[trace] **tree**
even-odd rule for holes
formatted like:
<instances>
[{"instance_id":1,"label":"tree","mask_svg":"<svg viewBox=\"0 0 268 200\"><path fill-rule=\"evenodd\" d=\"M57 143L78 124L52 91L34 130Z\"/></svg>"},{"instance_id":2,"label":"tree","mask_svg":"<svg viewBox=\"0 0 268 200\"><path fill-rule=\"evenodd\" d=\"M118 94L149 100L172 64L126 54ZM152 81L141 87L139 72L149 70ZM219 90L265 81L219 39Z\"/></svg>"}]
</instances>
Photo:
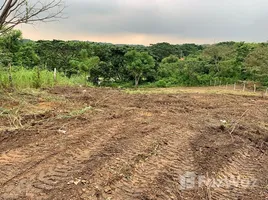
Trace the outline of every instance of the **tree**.
<instances>
[{"instance_id":1,"label":"tree","mask_svg":"<svg viewBox=\"0 0 268 200\"><path fill-rule=\"evenodd\" d=\"M184 44L180 45L175 45L180 47L177 47L181 50L180 55L181 58L185 56L185 57L190 55L191 54L195 55L195 54L199 53L199 51L203 50L203 47L201 45L191 44Z\"/></svg>"},{"instance_id":2,"label":"tree","mask_svg":"<svg viewBox=\"0 0 268 200\"><path fill-rule=\"evenodd\" d=\"M128 51L127 47L125 46L113 46L111 49L111 55L110 59L112 70L112 74L115 80L123 81L127 81L129 77L129 75L128 71L125 66L125 60L124 56Z\"/></svg>"},{"instance_id":3,"label":"tree","mask_svg":"<svg viewBox=\"0 0 268 200\"><path fill-rule=\"evenodd\" d=\"M171 55L171 56L164 58L160 64L159 68L158 69L158 74L160 79L165 78L175 77L178 76L179 72L179 58L177 56Z\"/></svg>"},{"instance_id":4,"label":"tree","mask_svg":"<svg viewBox=\"0 0 268 200\"><path fill-rule=\"evenodd\" d=\"M239 68L240 77L243 81L244 80L247 78L247 69L245 67L245 60L248 55L254 48L255 47L251 44L250 44L243 42L238 42L240 43L236 43L235 48L236 46L236 52L235 65L238 69Z\"/></svg>"},{"instance_id":5,"label":"tree","mask_svg":"<svg viewBox=\"0 0 268 200\"><path fill-rule=\"evenodd\" d=\"M78 60L70 60L69 63L72 67L77 69L84 75L85 79L85 84L88 80L88 75L90 75L90 70L98 65L100 61L99 57L95 56L91 57L88 56L88 53L86 49L82 49L80 52L80 59Z\"/></svg>"},{"instance_id":6,"label":"tree","mask_svg":"<svg viewBox=\"0 0 268 200\"><path fill-rule=\"evenodd\" d=\"M164 42L165 43L160 43L154 44L149 47L150 54L154 56L155 59L159 62L161 62L163 58L167 57L171 55L175 55L179 56L181 53L181 48L180 50L179 46L172 45L168 43Z\"/></svg>"},{"instance_id":7,"label":"tree","mask_svg":"<svg viewBox=\"0 0 268 200\"><path fill-rule=\"evenodd\" d=\"M113 64L101 61L100 62L90 69L90 75L91 79L95 85L97 83L96 80L99 80L100 77L104 79L104 81L109 81L113 76L112 65Z\"/></svg>"},{"instance_id":8,"label":"tree","mask_svg":"<svg viewBox=\"0 0 268 200\"><path fill-rule=\"evenodd\" d=\"M250 75L253 80L255 81L259 81L263 82L267 84L268 82L268 47L264 47L266 46L262 47L259 47L249 54L245 60L245 66L247 71Z\"/></svg>"},{"instance_id":9,"label":"tree","mask_svg":"<svg viewBox=\"0 0 268 200\"><path fill-rule=\"evenodd\" d=\"M7 66L10 64L13 64L16 59L16 53L19 51L21 43L21 39L22 35L21 31L15 30L9 32L2 37L0 37L0 64L1 64L6 67Z\"/></svg>"},{"instance_id":10,"label":"tree","mask_svg":"<svg viewBox=\"0 0 268 200\"><path fill-rule=\"evenodd\" d=\"M220 72L220 66L219 64L221 61L225 61L226 59L230 59L230 57L234 57L235 48L232 46L227 45L223 44L225 45L212 45L204 49L203 53L203 57L209 61L215 66L215 71L217 72L215 73Z\"/></svg>"},{"instance_id":11,"label":"tree","mask_svg":"<svg viewBox=\"0 0 268 200\"><path fill-rule=\"evenodd\" d=\"M15 56L16 58L16 65L20 65L27 68L33 68L39 64L40 59L38 55L36 54L35 49L35 43L33 42L26 42L28 43L23 43L20 48L18 52Z\"/></svg>"},{"instance_id":12,"label":"tree","mask_svg":"<svg viewBox=\"0 0 268 200\"><path fill-rule=\"evenodd\" d=\"M202 53L198 59L206 64L202 65L205 73L207 74L209 73L211 77L216 80L220 79L221 80L224 78L230 78L235 80L238 79L240 74L241 68L240 66L236 64L237 52L237 43L230 41L232 42L223 42L216 44L207 46Z\"/></svg>"},{"instance_id":13,"label":"tree","mask_svg":"<svg viewBox=\"0 0 268 200\"><path fill-rule=\"evenodd\" d=\"M151 56L146 52L138 52L135 50L134 50L127 52L125 55L125 59L129 72L134 76L135 82L135 86L137 87L139 83L140 80L145 73L153 69L155 65L155 62L152 56Z\"/></svg>"},{"instance_id":14,"label":"tree","mask_svg":"<svg viewBox=\"0 0 268 200\"><path fill-rule=\"evenodd\" d=\"M20 24L31 24L35 22L47 22L52 21L56 19L63 18L63 12L65 5L63 0L51 0L47 1L43 0L34 1L28 0L5 0L0 6L0 35L7 32L15 27Z\"/></svg>"},{"instance_id":15,"label":"tree","mask_svg":"<svg viewBox=\"0 0 268 200\"><path fill-rule=\"evenodd\" d=\"M173 55L170 55L170 56L163 59L161 63L163 64L174 63L178 62L180 60L177 56Z\"/></svg>"},{"instance_id":16,"label":"tree","mask_svg":"<svg viewBox=\"0 0 268 200\"><path fill-rule=\"evenodd\" d=\"M12 65L15 61L16 60L16 56L15 56L20 47L20 41L22 34L20 31L11 31L7 33L9 34L4 35L4 37L0 37L0 45L2 49L0 49L0 65L6 67L8 67L9 81L10 87L13 88L12 69Z\"/></svg>"}]
</instances>

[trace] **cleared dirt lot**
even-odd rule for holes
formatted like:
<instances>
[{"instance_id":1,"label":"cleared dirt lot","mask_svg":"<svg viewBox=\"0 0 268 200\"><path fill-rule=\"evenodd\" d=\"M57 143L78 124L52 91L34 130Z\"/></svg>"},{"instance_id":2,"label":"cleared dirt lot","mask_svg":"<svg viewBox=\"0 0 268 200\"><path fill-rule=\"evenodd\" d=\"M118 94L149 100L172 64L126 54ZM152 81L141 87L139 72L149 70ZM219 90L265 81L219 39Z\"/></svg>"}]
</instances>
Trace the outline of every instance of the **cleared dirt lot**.
<instances>
[{"instance_id":1,"label":"cleared dirt lot","mask_svg":"<svg viewBox=\"0 0 268 200\"><path fill-rule=\"evenodd\" d=\"M103 88L67 88L59 87L52 90L34 94L27 92L9 96L0 94L0 199L64 199L115 200L138 199L142 200L163 199L235 199L268 199L268 99L254 96L243 96L227 94L188 93L170 94L127 94L123 91ZM186 184L183 178L185 174L191 175L194 179L195 186Z\"/></svg>"}]
</instances>

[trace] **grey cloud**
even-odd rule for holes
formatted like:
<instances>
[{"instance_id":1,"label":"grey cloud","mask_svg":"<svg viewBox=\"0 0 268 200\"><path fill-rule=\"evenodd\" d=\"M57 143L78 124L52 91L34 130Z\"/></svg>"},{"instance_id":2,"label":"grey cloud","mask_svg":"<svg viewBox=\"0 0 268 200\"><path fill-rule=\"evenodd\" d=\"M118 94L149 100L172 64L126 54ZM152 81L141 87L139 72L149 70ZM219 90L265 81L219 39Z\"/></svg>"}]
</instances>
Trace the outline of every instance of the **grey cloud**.
<instances>
[{"instance_id":1,"label":"grey cloud","mask_svg":"<svg viewBox=\"0 0 268 200\"><path fill-rule=\"evenodd\" d=\"M56 25L52 25L55 29L64 30L70 30L75 33L92 34L100 34L133 33L176 36L192 38L203 38L229 40L265 41L267 36L268 26L266 19L268 19L268 4L267 0L227 0L223 1L217 0L152 0L145 1L139 0L80 0L76 1L72 0L68 0L69 7L66 11L70 18Z\"/></svg>"},{"instance_id":2,"label":"grey cloud","mask_svg":"<svg viewBox=\"0 0 268 200\"><path fill-rule=\"evenodd\" d=\"M119 5L117 1L99 0L86 0L88 1L80 0L76 1L72 0L67 0L66 5L67 3L67 11L66 11L70 17L74 17L78 16L82 14L82 15L86 14L91 15L107 15L112 14L119 11Z\"/></svg>"}]
</instances>

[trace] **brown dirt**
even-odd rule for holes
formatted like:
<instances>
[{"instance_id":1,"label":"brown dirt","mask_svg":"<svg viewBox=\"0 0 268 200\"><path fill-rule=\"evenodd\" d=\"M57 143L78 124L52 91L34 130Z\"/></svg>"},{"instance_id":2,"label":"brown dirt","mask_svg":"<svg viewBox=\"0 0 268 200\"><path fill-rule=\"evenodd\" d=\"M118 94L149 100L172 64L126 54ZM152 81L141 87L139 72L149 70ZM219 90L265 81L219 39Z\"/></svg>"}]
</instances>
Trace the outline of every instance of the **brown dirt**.
<instances>
[{"instance_id":1,"label":"brown dirt","mask_svg":"<svg viewBox=\"0 0 268 200\"><path fill-rule=\"evenodd\" d=\"M75 88L58 87L46 92L51 98L47 99L43 96L32 96L28 94L23 95L24 102L22 107L19 99L22 94L11 100L7 98L0 99L0 108L12 110L12 114L1 114L0 119L0 189L0 199L50 199L64 200L69 199L104 200L109 199L114 200L193 199L233 200L244 199L264 200L268 198L268 99L263 98L220 94L127 94L122 91L113 89ZM206 183L192 189L184 189L181 180L181 176L188 172L193 172L197 174L206 176ZM246 185L233 183L230 187L223 184L215 186L214 180L234 180L254 180L254 184ZM14 129L14 124L22 124Z\"/></svg>"}]
</instances>

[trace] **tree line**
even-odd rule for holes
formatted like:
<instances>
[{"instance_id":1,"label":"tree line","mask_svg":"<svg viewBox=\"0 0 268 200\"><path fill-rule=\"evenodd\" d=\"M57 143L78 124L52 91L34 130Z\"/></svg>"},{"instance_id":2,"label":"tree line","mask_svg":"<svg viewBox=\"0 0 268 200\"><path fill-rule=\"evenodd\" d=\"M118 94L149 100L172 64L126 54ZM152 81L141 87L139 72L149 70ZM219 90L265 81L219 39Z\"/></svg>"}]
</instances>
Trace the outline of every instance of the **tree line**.
<instances>
[{"instance_id":1,"label":"tree line","mask_svg":"<svg viewBox=\"0 0 268 200\"><path fill-rule=\"evenodd\" d=\"M17 30L13 30L6 33L0 37L0 66L1 70L9 70L10 66L14 69L22 67L30 70L35 68L53 71L55 67L67 77L80 75L84 77L85 82L91 82L95 84L101 81L103 85L113 86L128 85L149 85L163 87L178 85L183 86L198 86L209 85L213 82L217 81L225 84L230 84L239 81L250 81L268 86L268 43L223 42L211 45L184 44L180 45L175 45L167 43L163 43L153 44L149 46L137 45L117 45L106 43L99 43L80 41L63 41L59 40L47 41L43 40L37 41L26 40L22 38L22 33Z\"/></svg>"}]
</instances>

